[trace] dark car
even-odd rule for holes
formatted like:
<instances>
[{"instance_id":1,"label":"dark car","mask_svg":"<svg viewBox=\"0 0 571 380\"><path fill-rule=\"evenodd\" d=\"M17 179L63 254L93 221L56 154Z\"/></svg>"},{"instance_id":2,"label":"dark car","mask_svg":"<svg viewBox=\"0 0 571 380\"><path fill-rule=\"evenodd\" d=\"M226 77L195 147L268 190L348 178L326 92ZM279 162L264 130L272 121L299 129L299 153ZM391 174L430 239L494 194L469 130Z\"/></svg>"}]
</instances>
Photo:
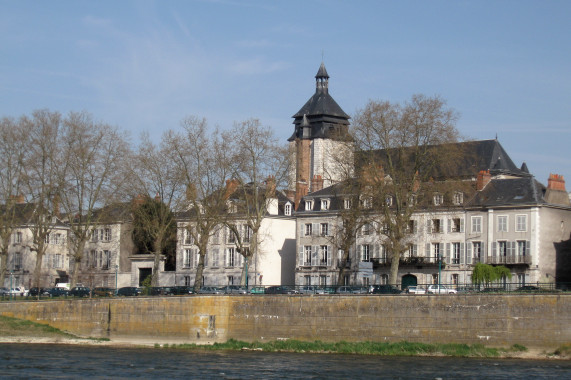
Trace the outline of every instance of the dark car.
<instances>
[{"instance_id":1,"label":"dark car","mask_svg":"<svg viewBox=\"0 0 571 380\"><path fill-rule=\"evenodd\" d=\"M89 297L91 292L90 288L83 286L76 286L69 291L69 295L75 297Z\"/></svg>"},{"instance_id":2,"label":"dark car","mask_svg":"<svg viewBox=\"0 0 571 380\"><path fill-rule=\"evenodd\" d=\"M42 288L34 287L29 289L29 296L36 297L37 297L39 293L40 296L48 296L50 295L49 290L51 289L47 288Z\"/></svg>"},{"instance_id":3,"label":"dark car","mask_svg":"<svg viewBox=\"0 0 571 380\"><path fill-rule=\"evenodd\" d=\"M137 296L141 295L141 289L137 287L123 287L118 289L117 294L119 296Z\"/></svg>"},{"instance_id":4,"label":"dark car","mask_svg":"<svg viewBox=\"0 0 571 380\"><path fill-rule=\"evenodd\" d=\"M224 290L220 288L212 286L203 286L205 287L201 287L199 291L200 294L224 294Z\"/></svg>"},{"instance_id":5,"label":"dark car","mask_svg":"<svg viewBox=\"0 0 571 380\"><path fill-rule=\"evenodd\" d=\"M181 295L194 294L194 288L190 286L173 286L175 287L171 287L171 293L174 295Z\"/></svg>"},{"instance_id":6,"label":"dark car","mask_svg":"<svg viewBox=\"0 0 571 380\"><path fill-rule=\"evenodd\" d=\"M529 293L538 293L549 292L549 290L540 288L540 287L530 285L526 285L516 289L516 292Z\"/></svg>"},{"instance_id":7,"label":"dark car","mask_svg":"<svg viewBox=\"0 0 571 380\"><path fill-rule=\"evenodd\" d=\"M369 287L369 293L372 294L400 294L401 292L402 291L395 286L393 285L384 284L386 285L373 285Z\"/></svg>"},{"instance_id":8,"label":"dark car","mask_svg":"<svg viewBox=\"0 0 571 380\"><path fill-rule=\"evenodd\" d=\"M297 294L300 293L296 290L290 287L284 286L270 286L265 288L265 294Z\"/></svg>"},{"instance_id":9,"label":"dark car","mask_svg":"<svg viewBox=\"0 0 571 380\"><path fill-rule=\"evenodd\" d=\"M70 295L70 291L66 288L59 287L56 287L52 288L46 289L46 292L49 297L60 297L64 296L65 297L69 295Z\"/></svg>"},{"instance_id":10,"label":"dark car","mask_svg":"<svg viewBox=\"0 0 571 380\"><path fill-rule=\"evenodd\" d=\"M115 294L115 289L106 287L96 287L95 289L94 287L92 294L96 297L107 297L114 296Z\"/></svg>"}]
</instances>

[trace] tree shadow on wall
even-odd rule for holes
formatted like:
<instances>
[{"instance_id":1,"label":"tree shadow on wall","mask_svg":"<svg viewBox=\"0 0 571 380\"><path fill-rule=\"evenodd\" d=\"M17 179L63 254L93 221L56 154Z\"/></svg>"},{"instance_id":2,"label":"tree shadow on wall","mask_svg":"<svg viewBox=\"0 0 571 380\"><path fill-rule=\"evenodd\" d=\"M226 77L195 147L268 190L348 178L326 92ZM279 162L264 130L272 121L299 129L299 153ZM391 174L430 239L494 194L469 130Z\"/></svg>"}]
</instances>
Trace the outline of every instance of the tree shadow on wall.
<instances>
[{"instance_id":1,"label":"tree shadow on wall","mask_svg":"<svg viewBox=\"0 0 571 380\"><path fill-rule=\"evenodd\" d=\"M557 288L567 290L571 289L571 234L569 239L554 243L555 250L556 254L556 276Z\"/></svg>"}]
</instances>

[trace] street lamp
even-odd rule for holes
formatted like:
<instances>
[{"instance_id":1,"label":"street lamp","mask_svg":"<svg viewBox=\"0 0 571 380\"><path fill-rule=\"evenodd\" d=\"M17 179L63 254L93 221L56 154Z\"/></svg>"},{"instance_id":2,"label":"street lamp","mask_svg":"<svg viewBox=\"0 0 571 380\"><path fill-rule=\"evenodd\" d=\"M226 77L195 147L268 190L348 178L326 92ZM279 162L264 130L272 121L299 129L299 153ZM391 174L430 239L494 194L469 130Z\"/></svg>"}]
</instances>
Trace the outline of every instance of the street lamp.
<instances>
[{"instance_id":1,"label":"street lamp","mask_svg":"<svg viewBox=\"0 0 571 380\"><path fill-rule=\"evenodd\" d=\"M438 284L438 288L440 293L441 278L442 260L445 258L439 253L438 252L437 256L439 267Z\"/></svg>"},{"instance_id":2,"label":"street lamp","mask_svg":"<svg viewBox=\"0 0 571 380\"><path fill-rule=\"evenodd\" d=\"M245 260L245 281L246 289L248 289L248 258L246 255Z\"/></svg>"},{"instance_id":3,"label":"street lamp","mask_svg":"<svg viewBox=\"0 0 571 380\"><path fill-rule=\"evenodd\" d=\"M10 273L10 281L9 298L10 296L9 300L11 301L13 296L13 290L12 292L13 284L13 270L11 270Z\"/></svg>"}]
</instances>

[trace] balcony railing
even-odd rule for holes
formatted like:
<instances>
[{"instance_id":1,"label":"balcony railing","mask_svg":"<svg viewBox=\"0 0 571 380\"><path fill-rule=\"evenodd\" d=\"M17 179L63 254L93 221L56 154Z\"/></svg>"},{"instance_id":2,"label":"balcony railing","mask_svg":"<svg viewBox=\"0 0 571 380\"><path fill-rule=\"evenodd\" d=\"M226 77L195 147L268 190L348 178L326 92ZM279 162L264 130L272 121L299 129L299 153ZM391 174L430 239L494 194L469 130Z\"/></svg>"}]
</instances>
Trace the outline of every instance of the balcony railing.
<instances>
[{"instance_id":1,"label":"balcony railing","mask_svg":"<svg viewBox=\"0 0 571 380\"><path fill-rule=\"evenodd\" d=\"M486 256L486 264L500 264L513 265L520 264L531 265L531 256L515 255L517 256Z\"/></svg>"}]
</instances>

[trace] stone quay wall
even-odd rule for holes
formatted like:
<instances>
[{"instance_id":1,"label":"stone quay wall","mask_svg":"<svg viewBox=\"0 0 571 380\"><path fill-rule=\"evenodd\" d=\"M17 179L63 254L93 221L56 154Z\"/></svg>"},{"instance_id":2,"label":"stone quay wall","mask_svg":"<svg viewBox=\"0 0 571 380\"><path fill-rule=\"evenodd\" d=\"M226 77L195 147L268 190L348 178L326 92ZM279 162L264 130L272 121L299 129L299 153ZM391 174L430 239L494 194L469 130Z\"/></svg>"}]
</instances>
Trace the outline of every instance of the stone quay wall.
<instances>
[{"instance_id":1,"label":"stone quay wall","mask_svg":"<svg viewBox=\"0 0 571 380\"><path fill-rule=\"evenodd\" d=\"M353 295L349 296L301 295L208 295L161 297L101 298L77 300L16 301L0 303L0 314L47 324L83 337L142 339L159 342L182 343L203 343L224 342L231 338L246 341L267 341L283 339L334 341L403 341L433 343L480 343L490 346L507 347L517 343L527 347L552 348L571 343L571 294L512 295Z\"/></svg>"}]
</instances>

